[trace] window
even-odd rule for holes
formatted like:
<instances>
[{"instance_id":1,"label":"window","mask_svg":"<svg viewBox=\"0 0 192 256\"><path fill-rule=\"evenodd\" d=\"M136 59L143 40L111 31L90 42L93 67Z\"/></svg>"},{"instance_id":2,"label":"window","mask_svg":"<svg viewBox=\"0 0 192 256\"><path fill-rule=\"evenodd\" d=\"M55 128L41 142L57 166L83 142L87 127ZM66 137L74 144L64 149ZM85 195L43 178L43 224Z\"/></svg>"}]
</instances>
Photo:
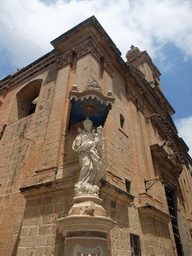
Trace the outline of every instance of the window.
<instances>
[{"instance_id":1,"label":"window","mask_svg":"<svg viewBox=\"0 0 192 256\"><path fill-rule=\"evenodd\" d=\"M120 126L123 130L124 124L124 120L125 120L123 116L120 114Z\"/></svg>"},{"instance_id":2,"label":"window","mask_svg":"<svg viewBox=\"0 0 192 256\"><path fill-rule=\"evenodd\" d=\"M31 82L21 89L17 94L17 103L18 115L18 119L20 119L29 115L33 114L35 111L39 96L40 89L41 87L42 81L43 80L39 79Z\"/></svg>"},{"instance_id":3,"label":"window","mask_svg":"<svg viewBox=\"0 0 192 256\"><path fill-rule=\"evenodd\" d=\"M131 250L131 256L141 256L140 249L140 241L139 236L131 234L130 234Z\"/></svg>"},{"instance_id":4,"label":"window","mask_svg":"<svg viewBox=\"0 0 192 256\"><path fill-rule=\"evenodd\" d=\"M125 179L125 184L127 192L130 193L130 190L131 182Z\"/></svg>"},{"instance_id":5,"label":"window","mask_svg":"<svg viewBox=\"0 0 192 256\"><path fill-rule=\"evenodd\" d=\"M167 201L169 212L172 217L171 223L176 245L176 247L178 255L183 255L183 251L181 239L180 237L178 223L177 218L177 205L176 194L175 190L171 190L166 187L165 188L165 189ZM182 194L181 195L182 197Z\"/></svg>"},{"instance_id":6,"label":"window","mask_svg":"<svg viewBox=\"0 0 192 256\"><path fill-rule=\"evenodd\" d=\"M111 201L111 218L114 218L116 215L116 201Z\"/></svg>"}]
</instances>

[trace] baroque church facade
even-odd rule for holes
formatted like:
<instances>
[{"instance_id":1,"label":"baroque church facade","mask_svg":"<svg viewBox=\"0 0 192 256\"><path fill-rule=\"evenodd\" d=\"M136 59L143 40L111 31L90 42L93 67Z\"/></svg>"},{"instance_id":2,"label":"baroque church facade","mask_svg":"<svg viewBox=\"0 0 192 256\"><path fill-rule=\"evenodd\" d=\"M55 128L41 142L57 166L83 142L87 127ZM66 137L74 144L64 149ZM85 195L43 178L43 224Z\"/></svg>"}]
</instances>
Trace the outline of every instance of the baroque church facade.
<instances>
[{"instance_id":1,"label":"baroque church facade","mask_svg":"<svg viewBox=\"0 0 192 256\"><path fill-rule=\"evenodd\" d=\"M188 147L182 139L178 137L177 131L172 119L174 111L163 93L159 78L161 74L146 51L141 51L133 45L127 53L127 63L121 57L121 53L96 19L92 16L51 42L53 50L31 64L6 77L0 81L0 240L0 256L50 256L109 256L187 256L192 255L192 161L188 153Z\"/></svg>"}]
</instances>

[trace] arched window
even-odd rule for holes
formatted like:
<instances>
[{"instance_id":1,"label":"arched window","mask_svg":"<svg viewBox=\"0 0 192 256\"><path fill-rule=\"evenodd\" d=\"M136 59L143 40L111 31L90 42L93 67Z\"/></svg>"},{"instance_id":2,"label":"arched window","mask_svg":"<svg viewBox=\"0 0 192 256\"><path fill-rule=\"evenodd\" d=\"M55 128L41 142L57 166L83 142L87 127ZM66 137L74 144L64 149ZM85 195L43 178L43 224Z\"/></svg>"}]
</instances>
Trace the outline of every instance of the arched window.
<instances>
[{"instance_id":1,"label":"arched window","mask_svg":"<svg viewBox=\"0 0 192 256\"><path fill-rule=\"evenodd\" d=\"M35 111L39 96L39 94L42 82L42 79L38 79L31 82L21 89L17 94L17 103L18 115L18 119L20 119L29 115L33 114Z\"/></svg>"}]
</instances>

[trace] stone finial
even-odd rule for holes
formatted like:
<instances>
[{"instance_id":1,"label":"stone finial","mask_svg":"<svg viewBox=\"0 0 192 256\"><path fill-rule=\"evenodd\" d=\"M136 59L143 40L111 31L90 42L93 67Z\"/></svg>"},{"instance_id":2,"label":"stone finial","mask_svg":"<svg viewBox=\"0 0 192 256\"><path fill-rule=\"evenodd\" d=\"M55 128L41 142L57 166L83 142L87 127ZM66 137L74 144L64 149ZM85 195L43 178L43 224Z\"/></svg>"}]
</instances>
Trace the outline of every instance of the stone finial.
<instances>
[{"instance_id":1,"label":"stone finial","mask_svg":"<svg viewBox=\"0 0 192 256\"><path fill-rule=\"evenodd\" d=\"M129 62L136 58L141 52L139 48L132 45L131 45L130 49L127 53L126 55L127 61L128 62Z\"/></svg>"},{"instance_id":2,"label":"stone finial","mask_svg":"<svg viewBox=\"0 0 192 256\"><path fill-rule=\"evenodd\" d=\"M78 88L76 84L74 84L71 89L71 91L76 92L78 92Z\"/></svg>"},{"instance_id":3,"label":"stone finial","mask_svg":"<svg viewBox=\"0 0 192 256\"><path fill-rule=\"evenodd\" d=\"M111 91L108 91L107 93L107 97L113 97L113 95Z\"/></svg>"}]
</instances>

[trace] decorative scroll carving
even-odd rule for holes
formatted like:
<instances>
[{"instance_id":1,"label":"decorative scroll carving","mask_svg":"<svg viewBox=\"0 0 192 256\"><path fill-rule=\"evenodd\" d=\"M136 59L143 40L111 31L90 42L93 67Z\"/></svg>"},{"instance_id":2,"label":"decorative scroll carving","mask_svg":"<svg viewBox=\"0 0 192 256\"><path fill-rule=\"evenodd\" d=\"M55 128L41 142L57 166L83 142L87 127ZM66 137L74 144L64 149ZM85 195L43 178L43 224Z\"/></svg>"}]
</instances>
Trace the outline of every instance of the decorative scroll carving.
<instances>
[{"instance_id":1,"label":"decorative scroll carving","mask_svg":"<svg viewBox=\"0 0 192 256\"><path fill-rule=\"evenodd\" d=\"M93 90L97 91L101 93L102 93L102 92L101 88L96 80L93 80L92 82L85 87L84 91Z\"/></svg>"},{"instance_id":2,"label":"decorative scroll carving","mask_svg":"<svg viewBox=\"0 0 192 256\"><path fill-rule=\"evenodd\" d=\"M137 97L135 93L129 88L127 88L127 99L130 100L131 100L135 103L137 99Z\"/></svg>"},{"instance_id":3,"label":"decorative scroll carving","mask_svg":"<svg viewBox=\"0 0 192 256\"><path fill-rule=\"evenodd\" d=\"M152 123L153 123L158 126L160 127L158 128L160 128L162 132L166 133L167 137L168 140L171 141L171 137L173 136L173 130L172 130L170 125L168 123L160 114L156 113L154 114L149 117Z\"/></svg>"},{"instance_id":4,"label":"decorative scroll carving","mask_svg":"<svg viewBox=\"0 0 192 256\"><path fill-rule=\"evenodd\" d=\"M164 133L166 137L166 141L170 142L169 143L169 148L171 144L171 147L173 151L172 159L179 159L177 160L181 163L180 164L184 161L185 161L185 157L182 152L182 150L180 153L180 150L176 143L174 143L174 137L177 136L174 130L171 127L167 121L159 114L156 113L149 117L152 123L159 128L163 135ZM177 138L179 137L175 137Z\"/></svg>"},{"instance_id":5,"label":"decorative scroll carving","mask_svg":"<svg viewBox=\"0 0 192 256\"><path fill-rule=\"evenodd\" d=\"M100 61L100 60L103 55L98 49L95 44L94 45L92 41L92 47L91 51L94 56Z\"/></svg>"},{"instance_id":6,"label":"decorative scroll carving","mask_svg":"<svg viewBox=\"0 0 192 256\"><path fill-rule=\"evenodd\" d=\"M70 53L59 55L61 56L57 57L56 62L57 60L58 67L61 67L69 63L71 64L73 59L73 51L68 52Z\"/></svg>"},{"instance_id":7,"label":"decorative scroll carving","mask_svg":"<svg viewBox=\"0 0 192 256\"><path fill-rule=\"evenodd\" d=\"M163 170L163 171L167 171L169 173L174 177L177 179L182 170L182 166L181 163L180 158L177 152L174 152L174 151L173 147L168 146L172 142L167 141L162 144L155 144L150 146L153 159L156 159L158 163L164 167Z\"/></svg>"},{"instance_id":8,"label":"decorative scroll carving","mask_svg":"<svg viewBox=\"0 0 192 256\"><path fill-rule=\"evenodd\" d=\"M137 109L141 111L142 113L144 111L145 107L142 101L138 99L136 102Z\"/></svg>"},{"instance_id":9,"label":"decorative scroll carving","mask_svg":"<svg viewBox=\"0 0 192 256\"><path fill-rule=\"evenodd\" d=\"M78 47L67 53L62 54L57 57L57 61L59 68L67 64L71 63L73 58L73 54L71 53L75 52L77 56L77 58L81 57L86 54L88 53L92 53L95 58L100 62L101 58L105 59L104 60L104 68L111 74L113 71L114 70L112 65L110 62L103 54L93 42L92 40L88 40L88 41Z\"/></svg>"},{"instance_id":10,"label":"decorative scroll carving","mask_svg":"<svg viewBox=\"0 0 192 256\"><path fill-rule=\"evenodd\" d=\"M74 49L75 53L76 51L77 57L80 57L87 53L92 51L93 49L93 45L92 40L90 40L85 43Z\"/></svg>"},{"instance_id":11,"label":"decorative scroll carving","mask_svg":"<svg viewBox=\"0 0 192 256\"><path fill-rule=\"evenodd\" d=\"M142 111L143 112L145 108L144 104L143 103L136 95L130 88L127 88L127 98L128 100L132 100L135 104L138 110Z\"/></svg>"},{"instance_id":12,"label":"decorative scroll carving","mask_svg":"<svg viewBox=\"0 0 192 256\"><path fill-rule=\"evenodd\" d=\"M164 141L158 145L162 146L165 151L168 155L168 158L173 162L176 164L180 164L181 167L181 164L178 151L177 152L176 147L173 142L169 141Z\"/></svg>"},{"instance_id":13,"label":"decorative scroll carving","mask_svg":"<svg viewBox=\"0 0 192 256\"><path fill-rule=\"evenodd\" d=\"M111 74L114 72L114 69L110 61L109 62L107 58L106 57L106 56L101 57L103 58L103 62L104 68L108 70Z\"/></svg>"}]
</instances>

